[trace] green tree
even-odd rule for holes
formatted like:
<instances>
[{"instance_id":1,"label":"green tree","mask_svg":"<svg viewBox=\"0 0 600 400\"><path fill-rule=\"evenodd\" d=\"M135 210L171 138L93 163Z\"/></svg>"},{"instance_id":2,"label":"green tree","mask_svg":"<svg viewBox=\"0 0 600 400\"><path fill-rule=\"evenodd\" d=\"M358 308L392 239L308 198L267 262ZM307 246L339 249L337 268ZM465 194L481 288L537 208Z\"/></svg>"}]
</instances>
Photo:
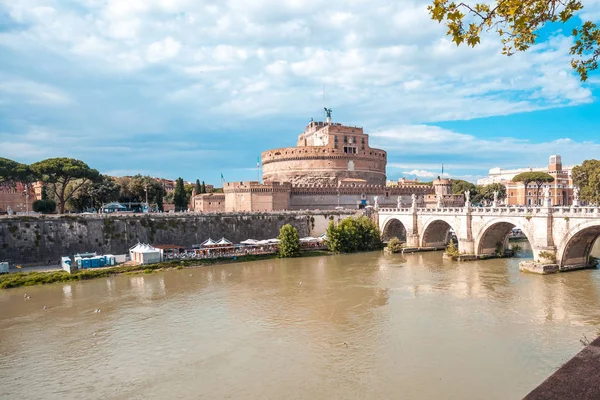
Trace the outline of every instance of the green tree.
<instances>
[{"instance_id":1,"label":"green tree","mask_svg":"<svg viewBox=\"0 0 600 400\"><path fill-rule=\"evenodd\" d=\"M452 179L452 190L453 194L460 194L464 195L465 192L468 191L470 192L470 201L474 204L479 204L482 200L480 194L476 185L470 182L462 180L456 180Z\"/></svg>"},{"instance_id":2,"label":"green tree","mask_svg":"<svg viewBox=\"0 0 600 400\"><path fill-rule=\"evenodd\" d=\"M536 199L535 204L538 205L539 203L539 192L542 186L546 183L550 183L554 181L554 177L544 172L539 172L531 171L529 172L524 172L517 175L511 180L514 182L519 182L523 183L526 191L530 183L534 183L536 186L536 192L535 190Z\"/></svg>"},{"instance_id":3,"label":"green tree","mask_svg":"<svg viewBox=\"0 0 600 400\"><path fill-rule=\"evenodd\" d=\"M190 203L192 193L194 189L194 185L190 184L184 184L185 196L186 201L186 205Z\"/></svg>"},{"instance_id":4,"label":"green tree","mask_svg":"<svg viewBox=\"0 0 600 400\"><path fill-rule=\"evenodd\" d=\"M330 251L338 253L350 253L360 251L370 251L382 248L383 245L380 237L380 233L377 227L369 218L363 216L358 218L350 217L345 219L336 225L332 220L329 224L327 231L327 246Z\"/></svg>"},{"instance_id":5,"label":"green tree","mask_svg":"<svg viewBox=\"0 0 600 400\"><path fill-rule=\"evenodd\" d=\"M285 224L280 230L278 238L280 240L279 245L279 256L284 258L295 257L300 256L300 242L298 233L295 227L290 224Z\"/></svg>"},{"instance_id":6,"label":"green tree","mask_svg":"<svg viewBox=\"0 0 600 400\"><path fill-rule=\"evenodd\" d=\"M54 213L56 210L56 203L54 200L48 199L44 199L40 200L37 200L33 202L32 207L33 211L38 212L45 214Z\"/></svg>"},{"instance_id":7,"label":"green tree","mask_svg":"<svg viewBox=\"0 0 600 400\"><path fill-rule=\"evenodd\" d=\"M196 194L200 194L204 192L202 192L202 187L200 183L199 179L197 179L195 185L195 192Z\"/></svg>"},{"instance_id":8,"label":"green tree","mask_svg":"<svg viewBox=\"0 0 600 400\"><path fill-rule=\"evenodd\" d=\"M120 186L120 192L118 198L120 202L146 202L146 189L148 192L148 202L156 204L158 209L162 212L163 208L164 199L166 192L161 182L149 176L143 176L139 174L133 177L124 177L116 179L116 183Z\"/></svg>"},{"instance_id":9,"label":"green tree","mask_svg":"<svg viewBox=\"0 0 600 400\"><path fill-rule=\"evenodd\" d=\"M186 194L183 180L181 177L176 180L176 185L175 185L173 201L174 201L175 209L176 212L184 211L187 207Z\"/></svg>"},{"instance_id":10,"label":"green tree","mask_svg":"<svg viewBox=\"0 0 600 400\"><path fill-rule=\"evenodd\" d=\"M580 199L586 202L596 204L600 204L600 161L593 159L591 160L586 160L579 166L574 167L572 170L572 178L575 186L579 187L580 193Z\"/></svg>"},{"instance_id":11,"label":"green tree","mask_svg":"<svg viewBox=\"0 0 600 400\"><path fill-rule=\"evenodd\" d=\"M30 183L36 180L35 174L28 165L24 164L5 158L0 157L0 185L4 184L8 184L10 185L16 182Z\"/></svg>"},{"instance_id":12,"label":"green tree","mask_svg":"<svg viewBox=\"0 0 600 400\"><path fill-rule=\"evenodd\" d=\"M88 181L96 181L100 175L98 171L89 167L87 164L80 160L69 158L51 158L32 164L31 167L34 173L41 177L42 181L47 183L58 204L59 213L63 214L67 203L78 189ZM78 181L77 185L68 185L73 181Z\"/></svg>"},{"instance_id":13,"label":"green tree","mask_svg":"<svg viewBox=\"0 0 600 400\"><path fill-rule=\"evenodd\" d=\"M492 202L494 198L494 192L498 192L498 200L502 200L506 198L506 188L503 184L499 183L493 183L491 184L477 187L477 191L481 200L483 201Z\"/></svg>"},{"instance_id":14,"label":"green tree","mask_svg":"<svg viewBox=\"0 0 600 400\"><path fill-rule=\"evenodd\" d=\"M509 56L518 51L525 51L537 41L540 29L546 25L554 23L564 23L570 20L583 6L581 0L498 0L491 2L468 3L464 2L457 3L449 0L434 0L428 8L431 18L440 22L444 22L448 29L447 33L457 45L464 43L472 47L479 45L482 32L494 31L500 36L503 47L502 53ZM571 62L572 68L579 74L582 81L586 80L590 71L597 69L597 60L600 55L600 28L591 21L585 21L582 25L572 30L571 34L574 38L574 44L569 51L573 56ZM560 29L557 25L551 29Z\"/></svg>"},{"instance_id":15,"label":"green tree","mask_svg":"<svg viewBox=\"0 0 600 400\"><path fill-rule=\"evenodd\" d=\"M101 174L96 182L87 181L78 189L69 202L69 206L76 211L82 211L91 208L98 209L103 204L118 200L121 191L121 187L114 178Z\"/></svg>"},{"instance_id":16,"label":"green tree","mask_svg":"<svg viewBox=\"0 0 600 400\"><path fill-rule=\"evenodd\" d=\"M207 193L206 186L204 181L202 181L201 189L201 193Z\"/></svg>"}]
</instances>

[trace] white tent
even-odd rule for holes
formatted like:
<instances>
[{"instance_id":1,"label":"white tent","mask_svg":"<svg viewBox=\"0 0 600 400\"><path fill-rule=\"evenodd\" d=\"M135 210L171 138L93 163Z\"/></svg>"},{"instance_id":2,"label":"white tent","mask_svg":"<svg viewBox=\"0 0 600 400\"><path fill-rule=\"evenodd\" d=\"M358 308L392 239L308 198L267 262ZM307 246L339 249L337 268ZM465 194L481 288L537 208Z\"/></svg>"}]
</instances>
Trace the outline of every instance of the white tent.
<instances>
[{"instance_id":1,"label":"white tent","mask_svg":"<svg viewBox=\"0 0 600 400\"><path fill-rule=\"evenodd\" d=\"M137 263L142 264L146 264L157 263L162 261L162 251L151 246L147 244L138 243L130 249L130 254L131 260Z\"/></svg>"},{"instance_id":2,"label":"white tent","mask_svg":"<svg viewBox=\"0 0 600 400\"><path fill-rule=\"evenodd\" d=\"M247 245L255 245L259 242L253 239L247 239L247 240L240 242L240 244Z\"/></svg>"},{"instance_id":3,"label":"white tent","mask_svg":"<svg viewBox=\"0 0 600 400\"><path fill-rule=\"evenodd\" d=\"M201 244L202 247L207 246L218 244L210 238L208 239Z\"/></svg>"},{"instance_id":4,"label":"white tent","mask_svg":"<svg viewBox=\"0 0 600 400\"><path fill-rule=\"evenodd\" d=\"M302 238L299 238L300 242L307 242L305 243L314 242L318 242L319 240L319 238L311 237L306 237Z\"/></svg>"},{"instance_id":5,"label":"white tent","mask_svg":"<svg viewBox=\"0 0 600 400\"><path fill-rule=\"evenodd\" d=\"M215 244L220 245L232 245L233 243L225 238L223 237Z\"/></svg>"}]
</instances>

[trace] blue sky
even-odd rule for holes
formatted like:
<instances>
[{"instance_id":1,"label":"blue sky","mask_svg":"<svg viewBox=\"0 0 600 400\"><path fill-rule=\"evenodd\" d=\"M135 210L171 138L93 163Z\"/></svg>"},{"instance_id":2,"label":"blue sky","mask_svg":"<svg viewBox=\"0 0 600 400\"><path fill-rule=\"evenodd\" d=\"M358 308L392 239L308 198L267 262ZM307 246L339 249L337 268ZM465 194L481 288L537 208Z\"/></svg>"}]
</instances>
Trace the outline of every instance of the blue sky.
<instances>
[{"instance_id":1,"label":"blue sky","mask_svg":"<svg viewBox=\"0 0 600 400\"><path fill-rule=\"evenodd\" d=\"M334 121L364 127L373 144L388 151L388 178L408 177L428 180L439 173L443 162L450 177L473 180L486 174L490 167L544 166L550 153L562 154L565 165L600 156L600 107L597 102L600 80L595 74L584 84L569 69L571 38L549 30L540 43L526 53L504 57L497 38L485 38L478 48L455 47L445 36L445 28L430 20L425 9L429 1L337 0L231 0L218 2L197 0L0 0L0 156L28 163L50 157L67 156L81 159L102 172L113 175L146 174L170 178L199 179L218 184L221 172L227 180L256 179L256 156L269 148L295 145L297 136L311 118L322 119L323 105L333 108ZM600 1L590 0L582 17L600 21Z\"/></svg>"}]
</instances>

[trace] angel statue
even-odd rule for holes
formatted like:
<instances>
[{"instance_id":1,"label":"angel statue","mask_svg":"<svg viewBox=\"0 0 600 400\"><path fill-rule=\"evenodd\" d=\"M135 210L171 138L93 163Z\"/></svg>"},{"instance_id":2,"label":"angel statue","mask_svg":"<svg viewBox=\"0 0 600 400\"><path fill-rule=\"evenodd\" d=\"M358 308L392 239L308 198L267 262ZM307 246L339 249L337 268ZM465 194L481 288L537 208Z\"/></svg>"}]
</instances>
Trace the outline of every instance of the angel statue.
<instances>
[{"instance_id":1,"label":"angel statue","mask_svg":"<svg viewBox=\"0 0 600 400\"><path fill-rule=\"evenodd\" d=\"M551 196L550 188L548 186L543 189L543 193L544 199L549 199Z\"/></svg>"},{"instance_id":2,"label":"angel statue","mask_svg":"<svg viewBox=\"0 0 600 400\"><path fill-rule=\"evenodd\" d=\"M324 108L327 118L331 118L332 113L332 109L330 108L324 107Z\"/></svg>"},{"instance_id":3,"label":"angel statue","mask_svg":"<svg viewBox=\"0 0 600 400\"><path fill-rule=\"evenodd\" d=\"M497 204L498 200L498 193L499 193L498 191L494 191L493 194L493 200L494 204Z\"/></svg>"},{"instance_id":4,"label":"angel statue","mask_svg":"<svg viewBox=\"0 0 600 400\"><path fill-rule=\"evenodd\" d=\"M378 207L378 196L375 196L374 199L374 208L377 209Z\"/></svg>"},{"instance_id":5,"label":"angel statue","mask_svg":"<svg viewBox=\"0 0 600 400\"><path fill-rule=\"evenodd\" d=\"M464 192L465 198L465 200L467 203L470 202L470 191L468 190Z\"/></svg>"},{"instance_id":6,"label":"angel statue","mask_svg":"<svg viewBox=\"0 0 600 400\"><path fill-rule=\"evenodd\" d=\"M416 208L417 204L417 196L414 192L411 196L412 206L414 208Z\"/></svg>"},{"instance_id":7,"label":"angel statue","mask_svg":"<svg viewBox=\"0 0 600 400\"><path fill-rule=\"evenodd\" d=\"M576 186L573 190L573 200L579 200L579 188L577 187Z\"/></svg>"},{"instance_id":8,"label":"angel statue","mask_svg":"<svg viewBox=\"0 0 600 400\"><path fill-rule=\"evenodd\" d=\"M397 208L400 209L401 207L401 196L398 196L397 199Z\"/></svg>"}]
</instances>

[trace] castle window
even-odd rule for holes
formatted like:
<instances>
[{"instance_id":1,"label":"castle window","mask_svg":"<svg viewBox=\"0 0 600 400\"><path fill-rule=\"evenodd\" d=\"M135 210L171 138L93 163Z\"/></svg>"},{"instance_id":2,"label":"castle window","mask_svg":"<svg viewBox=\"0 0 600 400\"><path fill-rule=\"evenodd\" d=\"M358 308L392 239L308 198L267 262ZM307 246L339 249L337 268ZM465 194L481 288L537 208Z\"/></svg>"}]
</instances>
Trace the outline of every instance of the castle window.
<instances>
[{"instance_id":1,"label":"castle window","mask_svg":"<svg viewBox=\"0 0 600 400\"><path fill-rule=\"evenodd\" d=\"M344 136L344 143L347 143L348 141L348 140L347 136Z\"/></svg>"}]
</instances>

